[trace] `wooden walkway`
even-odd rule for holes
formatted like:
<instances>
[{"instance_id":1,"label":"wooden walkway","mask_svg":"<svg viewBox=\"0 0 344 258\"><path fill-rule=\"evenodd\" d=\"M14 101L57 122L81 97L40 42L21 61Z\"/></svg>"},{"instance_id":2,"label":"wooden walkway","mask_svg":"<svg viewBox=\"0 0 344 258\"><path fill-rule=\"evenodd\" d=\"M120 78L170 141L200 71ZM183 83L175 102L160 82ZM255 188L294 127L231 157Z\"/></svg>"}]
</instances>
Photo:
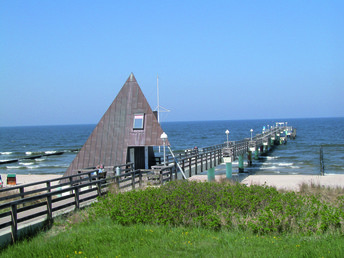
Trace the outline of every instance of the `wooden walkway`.
<instances>
[{"instance_id":1,"label":"wooden walkway","mask_svg":"<svg viewBox=\"0 0 344 258\"><path fill-rule=\"evenodd\" d=\"M142 188L148 185L162 184L169 181L183 178L180 169L187 178L212 169L223 162L231 162L241 157L247 153L250 158L255 151L255 155L265 154L272 145L286 143L288 136L295 139L296 131L290 127L284 126L277 126L253 137L237 141L226 142L222 144L195 150L189 150L179 154L175 158L167 155L167 164L156 166L151 170L133 170L133 164L128 164L117 166L105 167L105 173L94 175L95 169L82 170L76 175L24 185L0 189L0 246L16 241L20 236L24 235L38 223L48 225L52 222L55 216L78 209L95 201L109 191L126 191L138 188Z\"/></svg>"}]
</instances>

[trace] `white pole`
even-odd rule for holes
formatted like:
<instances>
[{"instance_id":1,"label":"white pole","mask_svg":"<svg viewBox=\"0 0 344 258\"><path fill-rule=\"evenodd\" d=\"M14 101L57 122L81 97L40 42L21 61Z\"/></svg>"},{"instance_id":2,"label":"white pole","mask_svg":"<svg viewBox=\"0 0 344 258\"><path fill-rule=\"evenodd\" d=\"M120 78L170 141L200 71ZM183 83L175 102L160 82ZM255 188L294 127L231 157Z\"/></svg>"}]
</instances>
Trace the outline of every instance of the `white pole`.
<instances>
[{"instance_id":1,"label":"white pole","mask_svg":"<svg viewBox=\"0 0 344 258\"><path fill-rule=\"evenodd\" d=\"M159 115L160 111L159 98L159 88L158 77L158 73L157 76L157 113L158 123L160 123L160 113Z\"/></svg>"}]
</instances>

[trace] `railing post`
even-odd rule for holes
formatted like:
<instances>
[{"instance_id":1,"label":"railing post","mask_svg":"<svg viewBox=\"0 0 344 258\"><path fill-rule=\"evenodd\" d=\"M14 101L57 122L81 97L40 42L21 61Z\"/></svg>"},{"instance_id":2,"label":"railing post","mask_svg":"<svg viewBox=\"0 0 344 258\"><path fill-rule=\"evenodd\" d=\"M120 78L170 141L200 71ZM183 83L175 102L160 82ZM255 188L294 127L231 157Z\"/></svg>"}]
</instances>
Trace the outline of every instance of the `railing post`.
<instances>
[{"instance_id":1,"label":"railing post","mask_svg":"<svg viewBox=\"0 0 344 258\"><path fill-rule=\"evenodd\" d=\"M189 177L193 176L192 175L192 158L190 158L192 157L188 158L189 162Z\"/></svg>"},{"instance_id":2,"label":"railing post","mask_svg":"<svg viewBox=\"0 0 344 258\"><path fill-rule=\"evenodd\" d=\"M24 187L20 187L20 193L21 199L25 198L24 191Z\"/></svg>"},{"instance_id":3,"label":"railing post","mask_svg":"<svg viewBox=\"0 0 344 258\"><path fill-rule=\"evenodd\" d=\"M198 173L198 163L197 160L198 162L197 157L198 159L198 154L196 154L195 159L195 175L199 174Z\"/></svg>"},{"instance_id":4,"label":"railing post","mask_svg":"<svg viewBox=\"0 0 344 258\"><path fill-rule=\"evenodd\" d=\"M143 171L139 170L139 186L140 190L142 187L142 182L143 184L142 179L142 172Z\"/></svg>"},{"instance_id":5,"label":"railing post","mask_svg":"<svg viewBox=\"0 0 344 258\"><path fill-rule=\"evenodd\" d=\"M72 186L72 176L69 177L70 186ZM73 194L73 190L72 191L71 189L70 194Z\"/></svg>"},{"instance_id":6,"label":"railing post","mask_svg":"<svg viewBox=\"0 0 344 258\"><path fill-rule=\"evenodd\" d=\"M53 223L52 222L53 217L52 216L52 199L51 195L48 195L47 198L47 219L49 224Z\"/></svg>"},{"instance_id":7,"label":"railing post","mask_svg":"<svg viewBox=\"0 0 344 258\"><path fill-rule=\"evenodd\" d=\"M97 182L98 180L96 187L97 185L97 190L99 198L101 195L101 183L99 178L97 178Z\"/></svg>"},{"instance_id":8,"label":"railing post","mask_svg":"<svg viewBox=\"0 0 344 258\"><path fill-rule=\"evenodd\" d=\"M120 176L116 175L115 180L116 183L119 191L120 188Z\"/></svg>"},{"instance_id":9,"label":"railing post","mask_svg":"<svg viewBox=\"0 0 344 258\"><path fill-rule=\"evenodd\" d=\"M135 189L135 171L133 171L131 172L132 180L132 189Z\"/></svg>"},{"instance_id":10,"label":"railing post","mask_svg":"<svg viewBox=\"0 0 344 258\"><path fill-rule=\"evenodd\" d=\"M159 181L160 179L160 183L162 186L163 182L163 172L164 171L160 170Z\"/></svg>"},{"instance_id":11,"label":"railing post","mask_svg":"<svg viewBox=\"0 0 344 258\"><path fill-rule=\"evenodd\" d=\"M203 171L203 152L201 155L201 174Z\"/></svg>"},{"instance_id":12,"label":"railing post","mask_svg":"<svg viewBox=\"0 0 344 258\"><path fill-rule=\"evenodd\" d=\"M75 209L79 209L80 208L79 195L79 190L78 186L76 186L74 192L75 190Z\"/></svg>"},{"instance_id":13,"label":"railing post","mask_svg":"<svg viewBox=\"0 0 344 258\"><path fill-rule=\"evenodd\" d=\"M49 180L47 183L46 181L47 191L47 192L51 192L51 184Z\"/></svg>"},{"instance_id":14,"label":"railing post","mask_svg":"<svg viewBox=\"0 0 344 258\"><path fill-rule=\"evenodd\" d=\"M11 228L12 243L15 243L17 240L17 228L18 230L17 221L17 208L16 204L12 204L11 207L11 221L12 219Z\"/></svg>"}]
</instances>

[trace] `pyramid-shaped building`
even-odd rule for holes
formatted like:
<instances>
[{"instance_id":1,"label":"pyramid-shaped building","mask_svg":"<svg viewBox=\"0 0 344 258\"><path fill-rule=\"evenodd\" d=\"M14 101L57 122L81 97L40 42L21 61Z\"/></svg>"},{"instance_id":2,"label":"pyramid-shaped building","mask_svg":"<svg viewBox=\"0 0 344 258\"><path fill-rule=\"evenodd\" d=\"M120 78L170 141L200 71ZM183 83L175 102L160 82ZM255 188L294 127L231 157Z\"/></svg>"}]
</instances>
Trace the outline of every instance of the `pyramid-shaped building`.
<instances>
[{"instance_id":1,"label":"pyramid-shaped building","mask_svg":"<svg viewBox=\"0 0 344 258\"><path fill-rule=\"evenodd\" d=\"M133 74L131 74L116 97L95 128L63 176L75 175L80 169L95 167L98 165L113 166L123 165L130 162L134 162L135 169L139 169L148 168L155 164L155 160L153 146L161 146L163 143L160 137L163 131L139 86Z\"/></svg>"}]
</instances>

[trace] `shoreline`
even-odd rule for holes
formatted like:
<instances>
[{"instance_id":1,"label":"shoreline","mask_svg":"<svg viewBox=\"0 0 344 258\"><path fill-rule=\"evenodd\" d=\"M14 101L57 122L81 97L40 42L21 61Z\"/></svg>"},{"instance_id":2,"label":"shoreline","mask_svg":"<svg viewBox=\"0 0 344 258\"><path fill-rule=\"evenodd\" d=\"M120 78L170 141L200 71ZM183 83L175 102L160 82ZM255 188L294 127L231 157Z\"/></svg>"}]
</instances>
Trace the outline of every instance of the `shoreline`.
<instances>
[{"instance_id":1,"label":"shoreline","mask_svg":"<svg viewBox=\"0 0 344 258\"><path fill-rule=\"evenodd\" d=\"M278 190L299 191L302 184L334 188L344 188L344 175L336 175L332 174L323 176L317 175L249 175L241 180L237 180L242 184L244 184L248 186L253 185L265 185L274 187ZM207 175L194 175L189 180L203 181L201 182L207 181ZM220 181L225 179L227 175L215 175L215 181ZM235 179L238 176L235 174L231 177Z\"/></svg>"},{"instance_id":2,"label":"shoreline","mask_svg":"<svg viewBox=\"0 0 344 258\"><path fill-rule=\"evenodd\" d=\"M302 184L312 185L334 188L344 188L344 175L333 175L335 174L321 176L319 175L248 175L241 178L239 174L235 174L231 177L235 180L237 178L240 183L248 186L253 185L265 185L274 187L279 190L299 191ZM16 186L27 184L34 183L47 180L51 180L60 178L64 175L54 174L32 174L28 175L22 174L16 174ZM204 182L208 180L207 175L194 175L187 180ZM4 188L11 187L15 185L11 185L7 186L7 174L1 174L2 179ZM215 181L225 180L226 176L222 174L220 175L215 175ZM56 180L56 185L58 182Z\"/></svg>"}]
</instances>

